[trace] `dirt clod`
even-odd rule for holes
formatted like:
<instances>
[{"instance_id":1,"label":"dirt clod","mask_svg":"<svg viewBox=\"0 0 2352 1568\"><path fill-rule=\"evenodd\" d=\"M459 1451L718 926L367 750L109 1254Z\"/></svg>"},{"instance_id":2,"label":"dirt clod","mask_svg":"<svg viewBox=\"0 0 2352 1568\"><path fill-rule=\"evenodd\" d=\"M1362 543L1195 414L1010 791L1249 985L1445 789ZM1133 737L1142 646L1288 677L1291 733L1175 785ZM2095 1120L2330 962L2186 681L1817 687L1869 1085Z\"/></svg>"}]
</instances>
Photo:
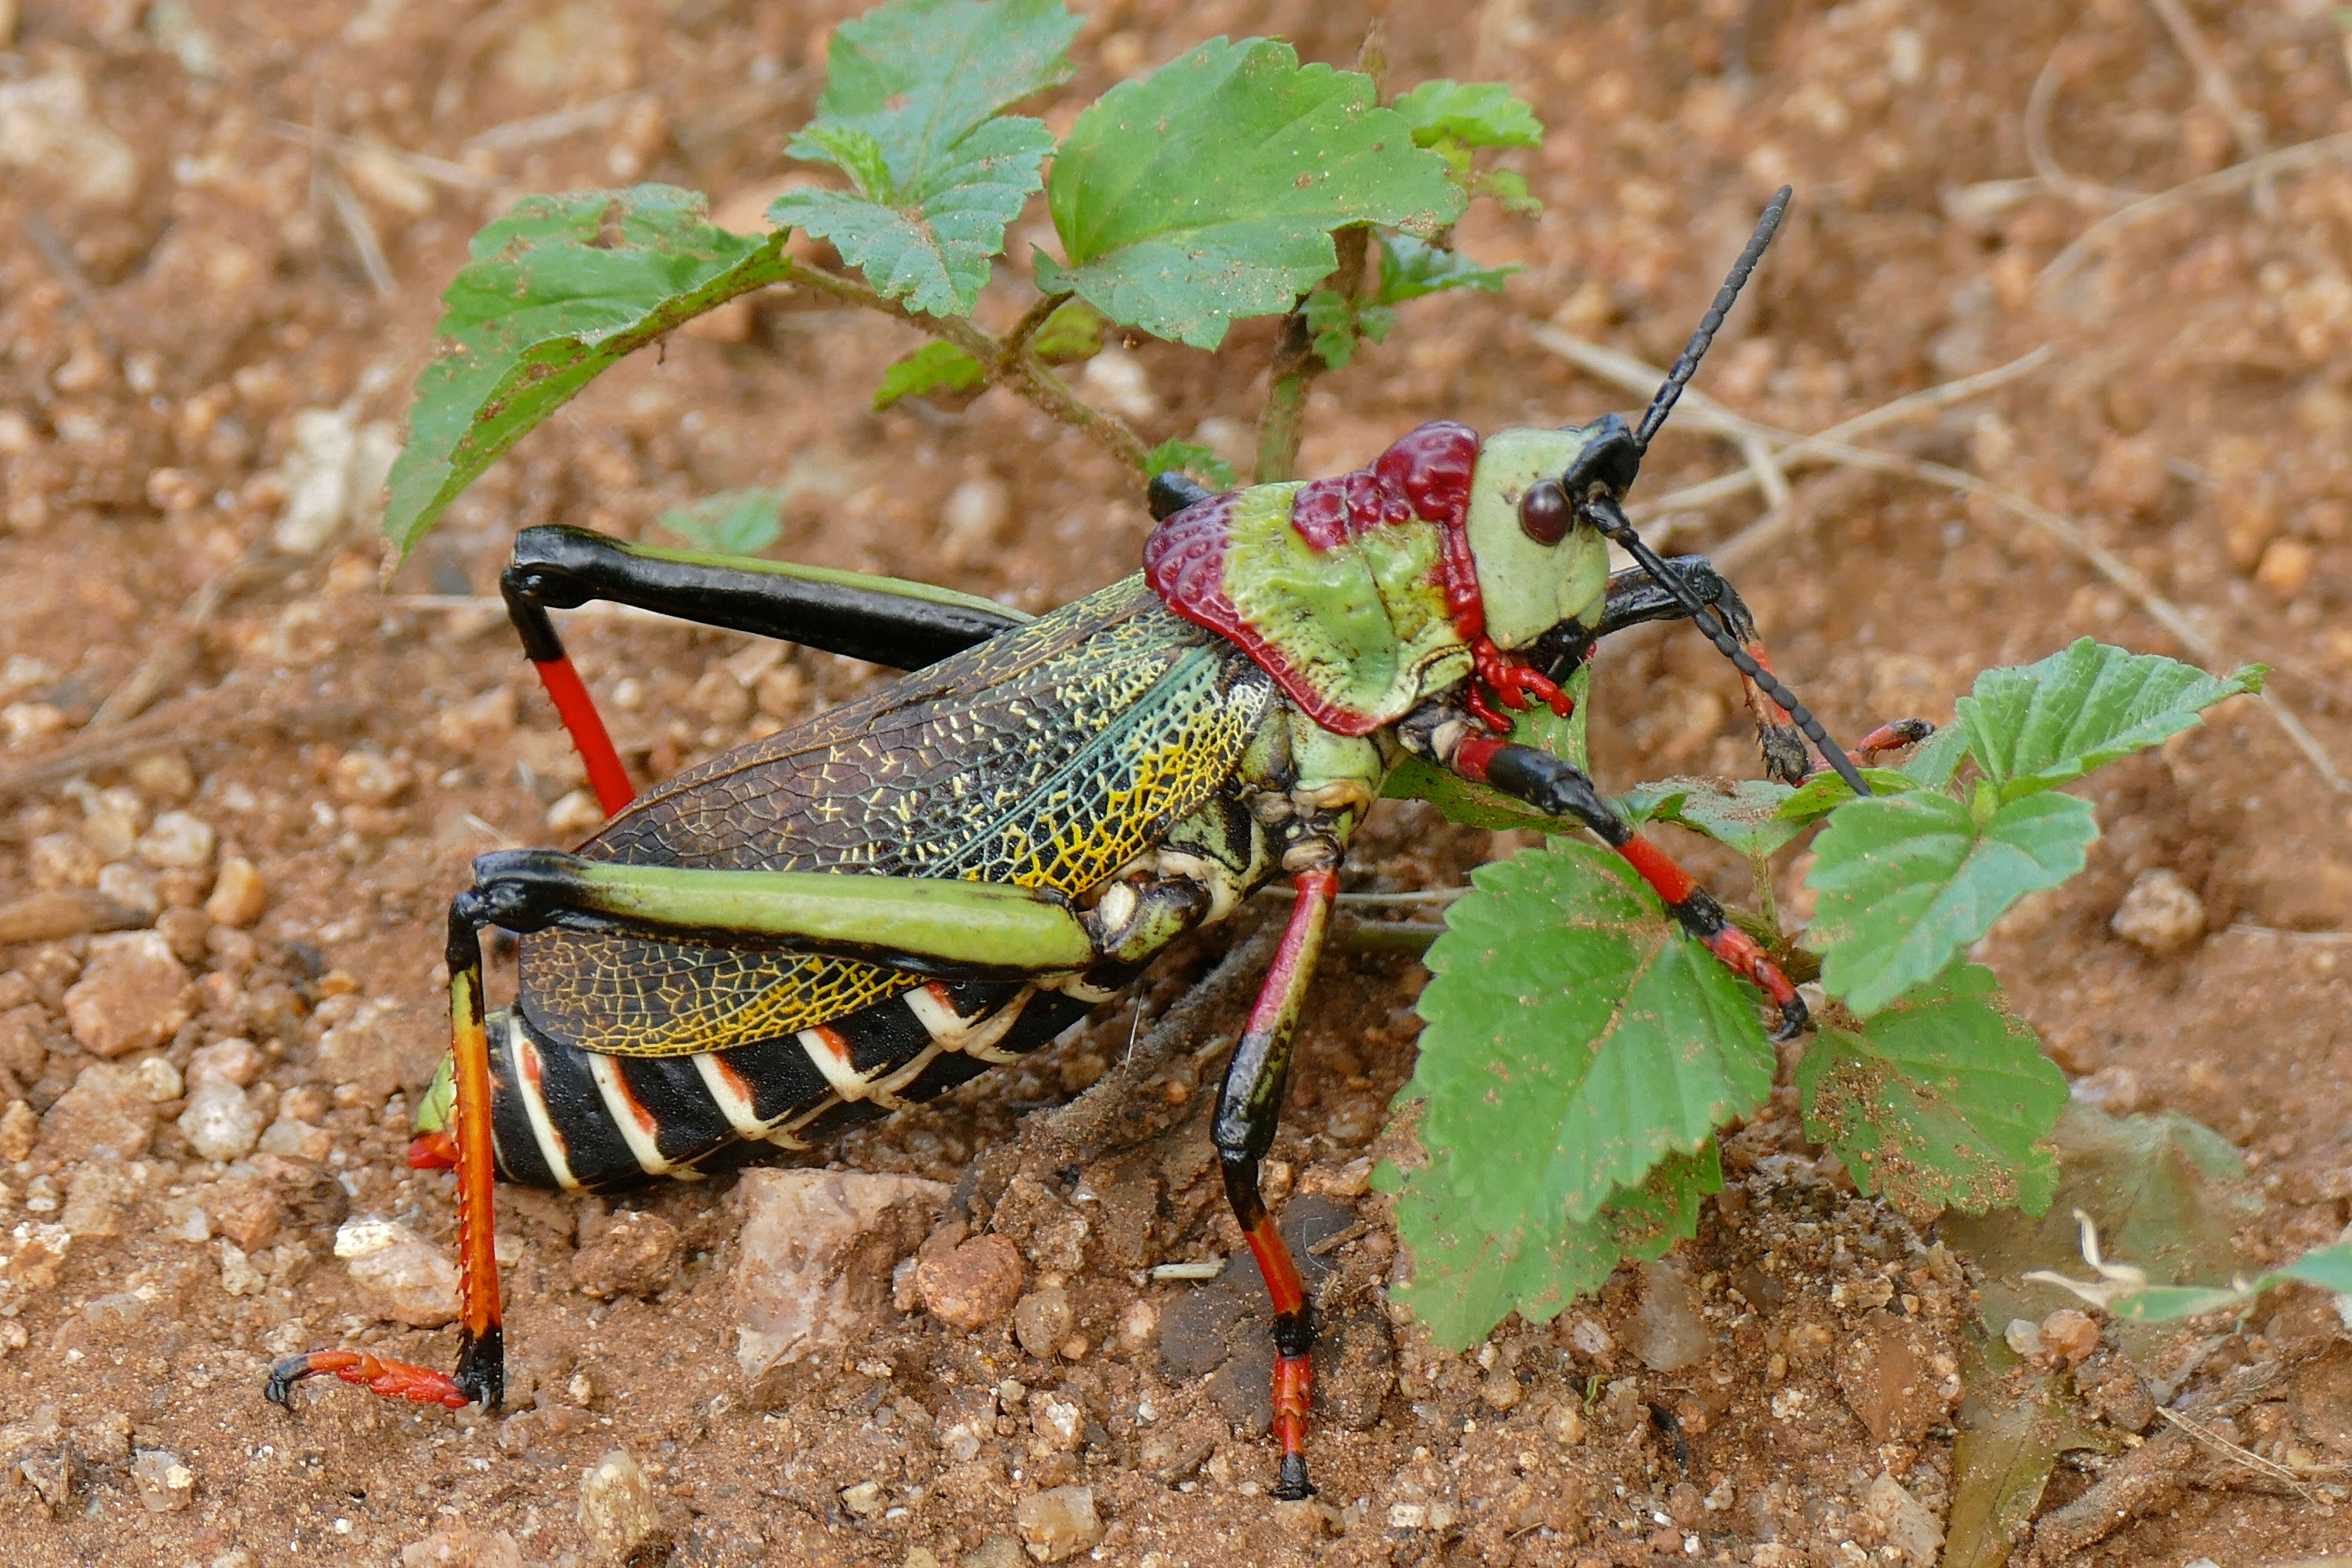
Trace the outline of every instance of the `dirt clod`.
<instances>
[{"instance_id":1,"label":"dirt clod","mask_svg":"<svg viewBox=\"0 0 2352 1568\"><path fill-rule=\"evenodd\" d=\"M335 1255L346 1261L350 1279L373 1316L418 1327L437 1327L453 1320L457 1314L458 1274L445 1249L428 1243L405 1226L388 1220L352 1220L340 1228L335 1239Z\"/></svg>"},{"instance_id":2,"label":"dirt clod","mask_svg":"<svg viewBox=\"0 0 2352 1568\"><path fill-rule=\"evenodd\" d=\"M924 1308L953 1329L975 1331L1001 1320L1017 1305L1024 1273L1019 1249L1010 1238L991 1235L971 1238L919 1258L913 1279Z\"/></svg>"},{"instance_id":3,"label":"dirt clod","mask_svg":"<svg viewBox=\"0 0 2352 1568\"><path fill-rule=\"evenodd\" d=\"M1015 1506L1015 1523L1029 1556L1038 1563L1060 1563L1093 1547L1102 1537L1105 1526L1097 1511L1094 1489L1090 1486L1064 1485L1025 1496Z\"/></svg>"},{"instance_id":4,"label":"dirt clod","mask_svg":"<svg viewBox=\"0 0 2352 1568\"><path fill-rule=\"evenodd\" d=\"M263 1181L250 1179L221 1180L203 1189L202 1206L213 1233L226 1237L249 1254L275 1242L285 1216L285 1204L276 1187Z\"/></svg>"},{"instance_id":5,"label":"dirt clod","mask_svg":"<svg viewBox=\"0 0 2352 1568\"><path fill-rule=\"evenodd\" d=\"M94 1055L110 1058L165 1043L193 1014L188 973L162 934L150 931L114 933L92 938L80 979L66 992L65 1016L76 1040Z\"/></svg>"},{"instance_id":6,"label":"dirt clod","mask_svg":"<svg viewBox=\"0 0 2352 1568\"><path fill-rule=\"evenodd\" d=\"M260 1110L249 1101L246 1090L227 1077L213 1073L197 1081L189 1093L176 1126L198 1159L225 1162L236 1159L254 1151L263 1131L264 1118Z\"/></svg>"},{"instance_id":7,"label":"dirt clod","mask_svg":"<svg viewBox=\"0 0 2352 1568\"><path fill-rule=\"evenodd\" d=\"M204 913L217 924L237 929L248 928L267 910L268 888L257 866L244 856L230 856L222 858L213 887L204 905Z\"/></svg>"},{"instance_id":8,"label":"dirt clod","mask_svg":"<svg viewBox=\"0 0 2352 1568\"><path fill-rule=\"evenodd\" d=\"M652 1484L636 1460L625 1449L615 1448L609 1451L583 1475L577 1517L582 1527L598 1543L625 1552L652 1539L663 1530Z\"/></svg>"},{"instance_id":9,"label":"dirt clod","mask_svg":"<svg viewBox=\"0 0 2352 1568\"><path fill-rule=\"evenodd\" d=\"M677 1227L657 1215L644 1211L629 1211L614 1215L598 1233L593 1242L574 1252L569 1268L574 1288L591 1298L608 1299L620 1295L650 1296L669 1285L676 1277L682 1244Z\"/></svg>"},{"instance_id":10,"label":"dirt clod","mask_svg":"<svg viewBox=\"0 0 2352 1568\"><path fill-rule=\"evenodd\" d=\"M2108 923L2116 935L2151 953L2162 956L2188 947L2204 933L2208 918L2202 900L2177 872L2158 867L2143 872L2134 881Z\"/></svg>"},{"instance_id":11,"label":"dirt clod","mask_svg":"<svg viewBox=\"0 0 2352 1568\"><path fill-rule=\"evenodd\" d=\"M1862 1317L1856 1332L1841 1350L1836 1363L1836 1382L1849 1406L1877 1442L1916 1441L1927 1427L1944 1420L1950 1405L1943 1381L1932 1369L1933 1345L1929 1336L1916 1321L1874 1310Z\"/></svg>"},{"instance_id":12,"label":"dirt clod","mask_svg":"<svg viewBox=\"0 0 2352 1568\"><path fill-rule=\"evenodd\" d=\"M148 1152L156 1123L156 1110L139 1086L135 1072L106 1061L85 1066L72 1083L42 1117L38 1152L50 1157L80 1160L99 1157L102 1150L120 1159L134 1159Z\"/></svg>"},{"instance_id":13,"label":"dirt clod","mask_svg":"<svg viewBox=\"0 0 2352 1568\"><path fill-rule=\"evenodd\" d=\"M1024 1351L1041 1360L1052 1360L1070 1337L1076 1320L1067 1292L1058 1286L1024 1295L1013 1307L1014 1333Z\"/></svg>"},{"instance_id":14,"label":"dirt clod","mask_svg":"<svg viewBox=\"0 0 2352 1568\"><path fill-rule=\"evenodd\" d=\"M2060 1309L2045 1316L2038 1325L2036 1337L2042 1351L2061 1360L2070 1368L2078 1365L2099 1348L2100 1331L2096 1324L2085 1314L2074 1309Z\"/></svg>"},{"instance_id":15,"label":"dirt clod","mask_svg":"<svg viewBox=\"0 0 2352 1568\"><path fill-rule=\"evenodd\" d=\"M75 1237L118 1236L123 1232L144 1185L145 1167L97 1159L76 1167L68 1182L65 1200L58 1221Z\"/></svg>"},{"instance_id":16,"label":"dirt clod","mask_svg":"<svg viewBox=\"0 0 2352 1568\"><path fill-rule=\"evenodd\" d=\"M820 1348L850 1344L889 1309L893 1268L929 1230L950 1192L944 1184L908 1177L840 1171L762 1170L747 1173L738 1191L745 1216L734 1277L739 1363L747 1380Z\"/></svg>"},{"instance_id":17,"label":"dirt clod","mask_svg":"<svg viewBox=\"0 0 2352 1568\"><path fill-rule=\"evenodd\" d=\"M130 1475L142 1505L151 1512L175 1512L186 1510L194 1500L195 1473L173 1452L158 1449L141 1449L131 1463Z\"/></svg>"},{"instance_id":18,"label":"dirt clod","mask_svg":"<svg viewBox=\"0 0 2352 1568\"><path fill-rule=\"evenodd\" d=\"M1668 1373L1678 1371L1703 1358L1711 1347L1712 1338L1698 1312L1690 1282L1678 1263L1669 1260L1642 1265L1643 1297L1633 1352L1654 1372Z\"/></svg>"}]
</instances>

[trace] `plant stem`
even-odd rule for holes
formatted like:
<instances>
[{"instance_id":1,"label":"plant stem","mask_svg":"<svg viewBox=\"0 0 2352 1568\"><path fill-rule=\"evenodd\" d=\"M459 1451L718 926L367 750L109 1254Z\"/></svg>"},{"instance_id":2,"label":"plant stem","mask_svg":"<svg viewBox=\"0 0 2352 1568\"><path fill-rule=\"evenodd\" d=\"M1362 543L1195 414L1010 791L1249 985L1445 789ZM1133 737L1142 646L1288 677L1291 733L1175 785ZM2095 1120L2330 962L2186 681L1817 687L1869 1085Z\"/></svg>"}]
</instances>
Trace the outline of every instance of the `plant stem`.
<instances>
[{"instance_id":1,"label":"plant stem","mask_svg":"<svg viewBox=\"0 0 2352 1568\"><path fill-rule=\"evenodd\" d=\"M1144 473L1149 448L1126 423L1083 402L1027 348L1026 339L1001 341L964 318L935 316L909 310L859 281L785 258L781 282L802 285L845 302L886 313L958 346L983 368L992 384L1007 385L1057 420L1094 437L1141 478ZM1029 316L1043 319L1035 306L1014 330L1034 336L1035 325L1028 325Z\"/></svg>"},{"instance_id":2,"label":"plant stem","mask_svg":"<svg viewBox=\"0 0 2352 1568\"><path fill-rule=\"evenodd\" d=\"M999 367L1000 371L1009 371L1014 359L1025 353L1031 341L1047 320L1067 300L1068 296L1041 295L1015 324L1004 339Z\"/></svg>"},{"instance_id":3,"label":"plant stem","mask_svg":"<svg viewBox=\"0 0 2352 1568\"><path fill-rule=\"evenodd\" d=\"M1307 389L1313 379L1329 368L1313 346L1313 335L1307 325L1303 301L1284 319L1275 352L1266 406L1261 419L1255 480L1260 484L1292 479L1301 439ZM1349 225L1334 235L1337 263L1331 277L1345 298L1354 300L1360 289L1370 233L1369 225Z\"/></svg>"}]
</instances>

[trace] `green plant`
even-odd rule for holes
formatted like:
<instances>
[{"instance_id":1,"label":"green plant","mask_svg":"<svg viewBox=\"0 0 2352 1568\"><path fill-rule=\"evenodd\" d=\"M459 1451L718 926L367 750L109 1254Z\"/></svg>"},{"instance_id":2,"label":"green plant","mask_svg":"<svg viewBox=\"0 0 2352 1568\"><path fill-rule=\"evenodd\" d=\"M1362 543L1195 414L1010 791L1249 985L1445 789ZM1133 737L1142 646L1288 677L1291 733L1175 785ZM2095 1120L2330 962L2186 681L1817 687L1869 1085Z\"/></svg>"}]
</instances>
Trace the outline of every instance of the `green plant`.
<instances>
[{"instance_id":1,"label":"green plant","mask_svg":"<svg viewBox=\"0 0 2352 1568\"><path fill-rule=\"evenodd\" d=\"M1233 472L1203 448L1175 438L1151 445L1118 416L1085 403L1052 369L1098 353L1106 327L1215 351L1236 319L1283 314L1255 478L1289 478L1307 382L1389 333L1398 304L1449 289L1498 289L1511 268L1485 268L1450 251L1447 230L1474 195L1531 211L1523 179L1476 164L1479 150L1538 146L1542 129L1500 83L1425 82L1382 108L1377 42L1358 71L1300 61L1286 43L1215 38L1084 108L1058 145L1042 121L1005 111L1070 76L1065 50L1081 24L1058 0L892 0L835 29L817 118L789 140L791 155L832 169L840 184L786 191L769 208L770 233L740 236L712 226L701 195L661 185L529 197L481 232L446 292L436 359L420 377L407 445L394 471L384 530L404 555L488 465L604 369L692 318L752 291L786 283L902 319L935 338L889 368L874 404L1003 384L1103 442L1143 479L1178 467L1226 485ZM1035 301L1001 333L973 320L1013 220L1042 193L1062 255L1032 254ZM792 230L828 241L849 270L836 271L785 254Z\"/></svg>"},{"instance_id":2,"label":"green plant","mask_svg":"<svg viewBox=\"0 0 2352 1568\"><path fill-rule=\"evenodd\" d=\"M2084 640L2029 667L1985 671L1955 721L1901 768L1868 770L1869 799L1826 774L1796 788L1765 781L1676 780L1642 786L1619 800L1629 816L1702 832L1750 859L1760 908L1744 921L1797 978L1815 973L1828 1000L1794 1069L1807 1133L1836 1152L1860 1188L1915 1213L2047 1208L2058 1176L2046 1140L2067 1100L2064 1081L1986 970L1963 957L2007 908L2077 873L2098 831L2092 806L2058 788L2191 725L2213 701L2260 689L2261 666L2225 678ZM1382 1169L1415 1269L1402 1296L1444 1345L1474 1343L1509 1310L1546 1320L1628 1258L1656 1258L1696 1230L1699 1200L1720 1186L1715 1130L1756 1110L1777 1068L1750 994L1675 929L1656 898L1612 856L1557 837L1545 847L1478 870L1430 952L1419 1066L1402 1097L1426 1157L1414 1170ZM1773 860L1820 823L1806 885L1817 897L1813 922L1799 934L1783 930L1769 900ZM1552 826L1473 785L1428 789L1453 818L1486 826ZM1577 761L1582 735L1573 721L1554 725L1545 743Z\"/></svg>"}]
</instances>

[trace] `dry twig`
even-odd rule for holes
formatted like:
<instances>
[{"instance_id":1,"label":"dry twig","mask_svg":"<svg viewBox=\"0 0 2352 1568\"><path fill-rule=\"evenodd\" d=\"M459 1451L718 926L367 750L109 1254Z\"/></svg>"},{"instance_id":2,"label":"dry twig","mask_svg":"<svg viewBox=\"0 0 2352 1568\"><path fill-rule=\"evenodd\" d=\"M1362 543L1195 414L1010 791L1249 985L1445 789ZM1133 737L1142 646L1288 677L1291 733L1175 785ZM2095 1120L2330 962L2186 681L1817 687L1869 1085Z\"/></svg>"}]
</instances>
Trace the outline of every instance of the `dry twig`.
<instances>
[{"instance_id":1,"label":"dry twig","mask_svg":"<svg viewBox=\"0 0 2352 1568\"><path fill-rule=\"evenodd\" d=\"M2272 178L2339 158L2352 159L2352 132L2339 132L2266 153L2145 197L2093 224L2053 258L2037 277L2037 287L2049 288L2069 276L2090 254L2130 228L2200 201L2234 192Z\"/></svg>"},{"instance_id":2,"label":"dry twig","mask_svg":"<svg viewBox=\"0 0 2352 1568\"><path fill-rule=\"evenodd\" d=\"M2201 93L2229 124L2242 158L2256 160L2269 151L2266 132L2260 115L2241 101L2227 74L2179 0L2147 0L2150 6L2196 74ZM2256 209L2267 216L2275 209L2274 184L2265 176L2255 181Z\"/></svg>"},{"instance_id":3,"label":"dry twig","mask_svg":"<svg viewBox=\"0 0 2352 1568\"><path fill-rule=\"evenodd\" d=\"M1683 420L1735 442L1760 439L1779 446L1774 460L1783 464L1799 451L1844 466L1911 479L1977 497L2052 535L2102 576L2119 588L2202 665L2222 663L2216 642L2126 563L2089 538L2075 522L2024 497L1950 466L1850 445L1824 435L1809 437L1738 416L1702 394L1686 390L1680 405ZM1541 324L1530 329L1534 340L1590 372L1637 391L1656 385L1664 373L1632 357ZM2296 714L2272 692L2257 698L2332 790L2352 795L2352 785ZM1749 537L1767 525L1761 523L1732 542L1752 551Z\"/></svg>"},{"instance_id":4,"label":"dry twig","mask_svg":"<svg viewBox=\"0 0 2352 1568\"><path fill-rule=\"evenodd\" d=\"M2075 177L2058 163L2049 145L2048 125L2053 105L2065 76L2063 64L2070 44L2063 42L2051 53L2031 89L2023 117L2023 138L2029 161L2044 187L2077 205L2100 211L2111 211L2137 198L2140 194Z\"/></svg>"},{"instance_id":5,"label":"dry twig","mask_svg":"<svg viewBox=\"0 0 2352 1568\"><path fill-rule=\"evenodd\" d=\"M2157 1415L2229 1460L2288 1487L2309 1500L2312 1496L2311 1490L2295 1470L2260 1456L2189 1416L2159 1405Z\"/></svg>"}]
</instances>

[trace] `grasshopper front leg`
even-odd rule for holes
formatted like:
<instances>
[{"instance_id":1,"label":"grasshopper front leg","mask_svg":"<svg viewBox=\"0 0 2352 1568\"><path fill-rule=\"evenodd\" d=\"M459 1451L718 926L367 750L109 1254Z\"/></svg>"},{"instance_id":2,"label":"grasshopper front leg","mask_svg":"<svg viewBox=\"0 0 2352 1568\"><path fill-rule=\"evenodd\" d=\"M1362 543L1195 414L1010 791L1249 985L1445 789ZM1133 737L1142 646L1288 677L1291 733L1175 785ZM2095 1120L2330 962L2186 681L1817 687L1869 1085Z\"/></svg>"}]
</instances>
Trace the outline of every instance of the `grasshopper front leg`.
<instances>
[{"instance_id":1,"label":"grasshopper front leg","mask_svg":"<svg viewBox=\"0 0 2352 1568\"><path fill-rule=\"evenodd\" d=\"M1759 942L1727 920L1715 899L1667 854L1634 830L1584 773L1556 754L1475 731L1465 715L1434 705L1407 718L1399 731L1408 748L1471 782L1485 784L1550 816L1570 819L1587 826L1627 861L1660 898L1675 920L1727 967L1762 990L1780 1013L1775 1040L1792 1039L1809 1021L1806 1006L1791 984Z\"/></svg>"},{"instance_id":2,"label":"grasshopper front leg","mask_svg":"<svg viewBox=\"0 0 2352 1568\"><path fill-rule=\"evenodd\" d=\"M1276 1137L1296 1027L1324 938L1337 890L1336 865L1328 863L1299 870L1293 876L1297 896L1285 932L1223 1081L1213 1123L1213 1141L1219 1153L1229 1203L1255 1258L1275 1311L1274 1431L1281 1450L1274 1497L1287 1500L1312 1497L1305 1455L1313 1384L1314 1315L1298 1268L1261 1197L1258 1168Z\"/></svg>"}]
</instances>

